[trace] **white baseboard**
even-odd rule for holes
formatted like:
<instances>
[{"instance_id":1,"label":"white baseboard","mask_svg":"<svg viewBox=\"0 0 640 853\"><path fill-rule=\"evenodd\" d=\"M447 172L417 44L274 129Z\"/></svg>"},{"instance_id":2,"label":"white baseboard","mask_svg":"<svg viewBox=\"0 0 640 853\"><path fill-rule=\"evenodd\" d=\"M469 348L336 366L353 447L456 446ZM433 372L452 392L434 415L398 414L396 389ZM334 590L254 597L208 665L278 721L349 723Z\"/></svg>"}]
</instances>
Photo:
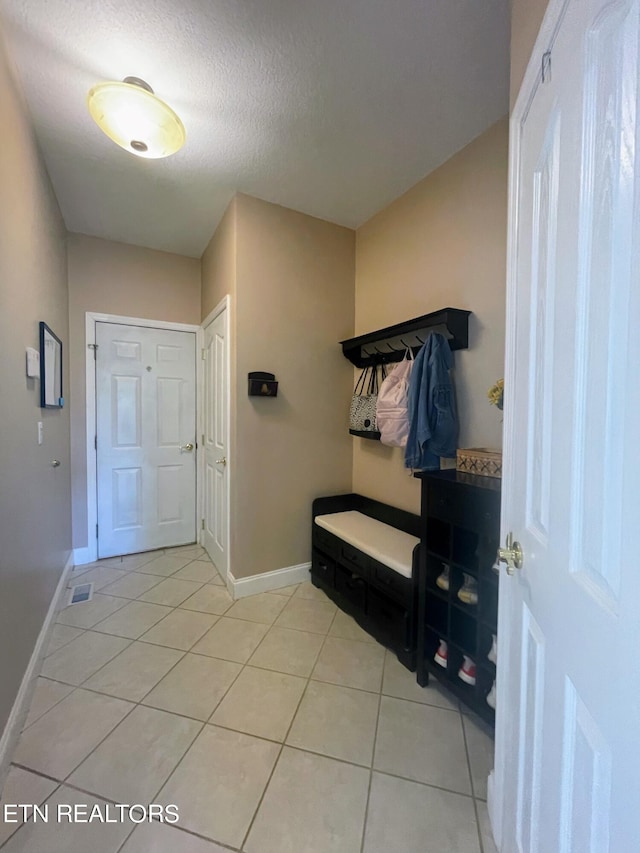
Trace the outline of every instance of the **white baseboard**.
<instances>
[{"instance_id":1,"label":"white baseboard","mask_svg":"<svg viewBox=\"0 0 640 853\"><path fill-rule=\"evenodd\" d=\"M234 600L258 593L274 590L309 580L311 563L307 562L302 564L287 567L264 573L236 579L229 570L227 577L227 587Z\"/></svg>"},{"instance_id":2,"label":"white baseboard","mask_svg":"<svg viewBox=\"0 0 640 853\"><path fill-rule=\"evenodd\" d=\"M51 631L66 588L68 576L74 564L73 552L71 552L60 577L24 675L5 728L0 739L0 790L4 782L9 769L10 762L29 710L36 679L40 672L43 656L49 641Z\"/></svg>"},{"instance_id":3,"label":"white baseboard","mask_svg":"<svg viewBox=\"0 0 640 853\"><path fill-rule=\"evenodd\" d=\"M78 548L74 549L73 554L73 561L75 566L79 566L87 564L95 561L88 547Z\"/></svg>"}]
</instances>

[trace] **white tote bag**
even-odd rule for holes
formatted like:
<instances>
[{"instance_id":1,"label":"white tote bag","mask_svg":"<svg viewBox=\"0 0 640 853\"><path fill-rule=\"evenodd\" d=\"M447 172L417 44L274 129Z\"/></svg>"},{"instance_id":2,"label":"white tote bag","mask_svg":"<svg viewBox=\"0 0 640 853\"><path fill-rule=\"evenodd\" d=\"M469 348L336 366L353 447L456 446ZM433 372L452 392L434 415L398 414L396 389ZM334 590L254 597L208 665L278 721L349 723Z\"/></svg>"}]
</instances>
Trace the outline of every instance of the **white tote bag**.
<instances>
[{"instance_id":1,"label":"white tote bag","mask_svg":"<svg viewBox=\"0 0 640 853\"><path fill-rule=\"evenodd\" d=\"M406 358L395 367L381 384L378 395L376 416L377 426L381 435L380 441L386 445L406 447L409 430L408 411L408 399L409 381L413 365L413 353L409 348Z\"/></svg>"}]
</instances>

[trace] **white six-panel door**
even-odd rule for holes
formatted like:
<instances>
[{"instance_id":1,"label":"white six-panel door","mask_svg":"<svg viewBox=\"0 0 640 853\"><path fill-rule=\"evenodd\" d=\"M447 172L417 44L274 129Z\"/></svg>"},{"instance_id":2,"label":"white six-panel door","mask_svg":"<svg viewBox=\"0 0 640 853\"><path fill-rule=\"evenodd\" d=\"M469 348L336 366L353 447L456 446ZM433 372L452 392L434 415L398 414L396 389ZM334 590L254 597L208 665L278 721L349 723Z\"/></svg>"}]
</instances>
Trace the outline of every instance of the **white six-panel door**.
<instances>
[{"instance_id":1,"label":"white six-panel door","mask_svg":"<svg viewBox=\"0 0 640 853\"><path fill-rule=\"evenodd\" d=\"M227 332L228 309L224 309L204 329L204 425L203 446L204 459L203 510L204 522L202 543L223 578L227 576L229 559L228 530L229 495L228 474L228 338Z\"/></svg>"},{"instance_id":2,"label":"white six-panel door","mask_svg":"<svg viewBox=\"0 0 640 853\"><path fill-rule=\"evenodd\" d=\"M195 542L196 537L196 337L194 333L98 322L96 326L96 408L97 442L98 554L100 558Z\"/></svg>"},{"instance_id":3,"label":"white six-panel door","mask_svg":"<svg viewBox=\"0 0 640 853\"><path fill-rule=\"evenodd\" d=\"M503 536L511 531L524 550L523 567L512 576L501 574L500 597L496 773L501 853L629 853L640 849L638 824L640 740L640 574L635 539L640 521L640 213L639 80L640 0L552 0L546 29L548 41L532 60L541 68L543 51L552 51L544 62L545 74L519 97L512 140L512 232L505 412L505 476L503 492Z\"/></svg>"}]
</instances>

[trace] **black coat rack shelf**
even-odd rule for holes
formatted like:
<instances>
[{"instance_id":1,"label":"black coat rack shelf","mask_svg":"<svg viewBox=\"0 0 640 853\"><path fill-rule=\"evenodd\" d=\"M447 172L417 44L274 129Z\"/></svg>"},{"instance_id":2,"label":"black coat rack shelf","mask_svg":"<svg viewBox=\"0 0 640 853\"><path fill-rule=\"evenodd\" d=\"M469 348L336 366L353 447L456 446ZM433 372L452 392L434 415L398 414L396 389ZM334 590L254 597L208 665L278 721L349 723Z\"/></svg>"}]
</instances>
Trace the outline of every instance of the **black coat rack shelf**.
<instances>
[{"instance_id":1,"label":"black coat rack shelf","mask_svg":"<svg viewBox=\"0 0 640 853\"><path fill-rule=\"evenodd\" d=\"M357 368L377 364L398 362L404 358L408 346L415 352L420 348L430 332L438 332L444 335L448 340L451 350L468 349L468 317L472 312L463 309L445 308L402 323L350 339L341 342L343 353Z\"/></svg>"}]
</instances>

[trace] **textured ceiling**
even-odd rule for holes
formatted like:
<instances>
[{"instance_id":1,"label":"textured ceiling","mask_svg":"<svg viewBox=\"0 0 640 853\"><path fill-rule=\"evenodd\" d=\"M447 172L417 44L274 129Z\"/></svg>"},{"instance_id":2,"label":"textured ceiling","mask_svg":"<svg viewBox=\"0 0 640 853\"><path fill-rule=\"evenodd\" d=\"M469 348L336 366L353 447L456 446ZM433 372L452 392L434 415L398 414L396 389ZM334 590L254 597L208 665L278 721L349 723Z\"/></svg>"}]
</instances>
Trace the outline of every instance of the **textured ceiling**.
<instances>
[{"instance_id":1,"label":"textured ceiling","mask_svg":"<svg viewBox=\"0 0 640 853\"><path fill-rule=\"evenodd\" d=\"M508 110L508 0L133 0L0 0L0 12L10 53L16 65L60 206L69 230L200 257L231 197L238 190L331 221L355 228L451 156ZM187 144L177 155L160 161L141 160L112 144L93 123L86 108L86 92L99 80L141 76L179 113L187 129Z\"/></svg>"}]
</instances>

